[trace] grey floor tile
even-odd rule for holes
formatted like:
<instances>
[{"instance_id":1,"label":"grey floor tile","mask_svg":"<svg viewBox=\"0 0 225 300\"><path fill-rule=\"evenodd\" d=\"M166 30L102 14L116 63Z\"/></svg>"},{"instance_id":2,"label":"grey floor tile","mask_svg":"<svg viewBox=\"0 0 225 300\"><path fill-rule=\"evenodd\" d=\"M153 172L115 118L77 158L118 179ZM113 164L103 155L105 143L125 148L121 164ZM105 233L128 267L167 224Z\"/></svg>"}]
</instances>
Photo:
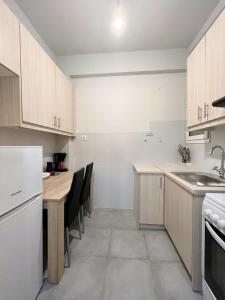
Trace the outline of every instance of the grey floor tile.
<instances>
[{"instance_id":1,"label":"grey floor tile","mask_svg":"<svg viewBox=\"0 0 225 300\"><path fill-rule=\"evenodd\" d=\"M75 239L74 238L71 244L71 256L72 258L77 255L88 256L108 256L109 252L109 246L111 234L111 230L109 229L93 228L88 228L88 226L85 230L85 234L83 235L81 240Z\"/></svg>"},{"instance_id":2,"label":"grey floor tile","mask_svg":"<svg viewBox=\"0 0 225 300\"><path fill-rule=\"evenodd\" d=\"M131 210L115 210L112 215L112 223L111 225L113 229L117 229L132 230L137 230L137 226L133 211Z\"/></svg>"},{"instance_id":3,"label":"grey floor tile","mask_svg":"<svg viewBox=\"0 0 225 300\"><path fill-rule=\"evenodd\" d=\"M113 210L111 209L96 209L92 214L91 218L85 217L85 223L87 227L98 228L111 228L113 214Z\"/></svg>"},{"instance_id":4,"label":"grey floor tile","mask_svg":"<svg viewBox=\"0 0 225 300\"><path fill-rule=\"evenodd\" d=\"M145 244L143 233L139 231L121 230L113 230L112 232L112 236L110 244L110 256L112 257L129 258L146 259L147 257L147 250Z\"/></svg>"},{"instance_id":5,"label":"grey floor tile","mask_svg":"<svg viewBox=\"0 0 225 300\"><path fill-rule=\"evenodd\" d=\"M151 260L155 260L174 261L180 261L180 259L166 231L153 230L149 230L147 231L143 231L145 237L148 253Z\"/></svg>"},{"instance_id":6,"label":"grey floor tile","mask_svg":"<svg viewBox=\"0 0 225 300\"><path fill-rule=\"evenodd\" d=\"M102 294L103 290L104 279L107 265L107 261L106 258L94 257L77 257L73 261L70 268L66 269L63 277L59 284L54 286L50 286L47 290L45 287L40 294L37 300L99 300Z\"/></svg>"},{"instance_id":7,"label":"grey floor tile","mask_svg":"<svg viewBox=\"0 0 225 300\"><path fill-rule=\"evenodd\" d=\"M134 219L132 211L124 210L99 209L94 211L91 219L86 218L87 227L81 240L73 240L71 244L71 268L66 269L61 281L58 285L53 285L45 284L37 300L150 300L202 300L201 295L192 292L190 279L187 274L175 251L171 242L165 232L159 231L136 231L133 224ZM126 229L124 230L112 230L112 228ZM146 259L150 256L150 260Z\"/></svg>"},{"instance_id":8,"label":"grey floor tile","mask_svg":"<svg viewBox=\"0 0 225 300\"><path fill-rule=\"evenodd\" d=\"M149 263L149 261L145 260L123 259L114 259L116 258L110 260L107 270L104 289L103 300L155 300L157 299L154 288L154 284Z\"/></svg>"},{"instance_id":9,"label":"grey floor tile","mask_svg":"<svg viewBox=\"0 0 225 300\"><path fill-rule=\"evenodd\" d=\"M182 263L176 262L161 262L151 261L151 264L153 276L155 278L156 290L160 299L161 300L203 300L202 296L198 293L193 293L191 286L191 281L184 268Z\"/></svg>"}]
</instances>

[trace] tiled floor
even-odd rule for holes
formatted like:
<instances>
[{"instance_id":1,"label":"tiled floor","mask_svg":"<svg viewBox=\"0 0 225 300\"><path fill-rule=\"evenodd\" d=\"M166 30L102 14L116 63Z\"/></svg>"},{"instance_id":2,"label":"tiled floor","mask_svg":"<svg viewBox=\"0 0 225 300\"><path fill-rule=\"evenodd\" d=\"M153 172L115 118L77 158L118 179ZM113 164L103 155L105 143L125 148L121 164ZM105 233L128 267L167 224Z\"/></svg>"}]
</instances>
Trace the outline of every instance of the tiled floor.
<instances>
[{"instance_id":1,"label":"tiled floor","mask_svg":"<svg viewBox=\"0 0 225 300\"><path fill-rule=\"evenodd\" d=\"M53 285L45 284L37 300L202 300L202 295L192 292L190 280L172 244L165 231L148 230L144 231L137 231L134 217L131 211L105 210L96 210L91 219L86 218L86 229L81 241L74 239L71 244L71 267L65 270L64 276L58 285Z\"/></svg>"}]
</instances>

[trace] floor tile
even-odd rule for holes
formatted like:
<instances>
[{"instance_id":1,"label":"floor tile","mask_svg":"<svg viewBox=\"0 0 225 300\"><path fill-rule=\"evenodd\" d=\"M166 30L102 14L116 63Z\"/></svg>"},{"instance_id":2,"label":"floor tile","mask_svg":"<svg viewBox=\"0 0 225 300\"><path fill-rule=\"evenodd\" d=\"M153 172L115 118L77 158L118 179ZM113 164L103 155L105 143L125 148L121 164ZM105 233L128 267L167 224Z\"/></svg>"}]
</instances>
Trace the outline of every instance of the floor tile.
<instances>
[{"instance_id":1,"label":"floor tile","mask_svg":"<svg viewBox=\"0 0 225 300\"><path fill-rule=\"evenodd\" d=\"M149 263L150 262L146 260L124 259L120 259L112 258L109 263L106 274L105 285L103 297L103 300L158 300L155 293L153 280Z\"/></svg>"},{"instance_id":2,"label":"floor tile","mask_svg":"<svg viewBox=\"0 0 225 300\"><path fill-rule=\"evenodd\" d=\"M180 261L180 259L166 231L153 230L149 230L147 231L143 231L145 237L148 253L151 260L156 260L175 261Z\"/></svg>"},{"instance_id":3,"label":"floor tile","mask_svg":"<svg viewBox=\"0 0 225 300\"><path fill-rule=\"evenodd\" d=\"M91 218L85 217L85 223L87 227L98 228L111 228L112 218L113 214L113 210L111 209L98 209L93 211Z\"/></svg>"},{"instance_id":4,"label":"floor tile","mask_svg":"<svg viewBox=\"0 0 225 300\"><path fill-rule=\"evenodd\" d=\"M113 229L117 229L132 230L137 230L137 226L135 218L132 210L114 210L114 211L112 215L111 225Z\"/></svg>"},{"instance_id":5,"label":"floor tile","mask_svg":"<svg viewBox=\"0 0 225 300\"><path fill-rule=\"evenodd\" d=\"M107 261L106 258L94 257L77 257L73 261L70 268L65 270L64 276L61 281L58 285L50 286L48 289L44 288L40 294L37 300L99 300L102 294L103 290L104 279L107 265Z\"/></svg>"},{"instance_id":6,"label":"floor tile","mask_svg":"<svg viewBox=\"0 0 225 300\"><path fill-rule=\"evenodd\" d=\"M161 300L203 300L202 296L198 293L193 293L191 286L191 281L184 268L182 263L176 262L161 262L151 261L151 264L153 276L155 278L156 290L160 299Z\"/></svg>"},{"instance_id":7,"label":"floor tile","mask_svg":"<svg viewBox=\"0 0 225 300\"><path fill-rule=\"evenodd\" d=\"M109 252L109 245L111 233L111 229L90 228L86 227L84 236L83 234L81 240L73 239L72 243L71 244L71 255L72 257L77 255L88 256L108 256Z\"/></svg>"},{"instance_id":8,"label":"floor tile","mask_svg":"<svg viewBox=\"0 0 225 300\"><path fill-rule=\"evenodd\" d=\"M112 257L129 258L138 258L143 259L147 258L147 252L144 239L143 233L138 231L120 230L113 230L112 232L112 236L110 246L110 256Z\"/></svg>"},{"instance_id":9,"label":"floor tile","mask_svg":"<svg viewBox=\"0 0 225 300\"><path fill-rule=\"evenodd\" d=\"M71 245L71 268L66 268L60 283L56 285L45 284L37 300L129 300L202 300L202 295L192 292L191 282L182 263L180 262L171 242L166 233L162 231L140 231L134 230L133 213L127 210L117 210L99 209L94 212L91 219L85 218L90 221L81 240L73 239ZM118 228L123 229L127 230L118 230Z\"/></svg>"}]
</instances>

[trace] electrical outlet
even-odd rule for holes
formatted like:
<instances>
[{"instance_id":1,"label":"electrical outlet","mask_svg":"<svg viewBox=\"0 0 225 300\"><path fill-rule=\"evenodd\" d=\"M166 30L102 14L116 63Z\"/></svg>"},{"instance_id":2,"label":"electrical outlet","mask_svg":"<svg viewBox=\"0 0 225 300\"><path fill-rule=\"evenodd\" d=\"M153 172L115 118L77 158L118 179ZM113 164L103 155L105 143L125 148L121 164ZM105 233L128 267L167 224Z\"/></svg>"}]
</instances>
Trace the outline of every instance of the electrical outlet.
<instances>
[{"instance_id":1,"label":"electrical outlet","mask_svg":"<svg viewBox=\"0 0 225 300\"><path fill-rule=\"evenodd\" d=\"M86 141L87 140L87 136L86 135L82 135L81 137L82 141Z\"/></svg>"}]
</instances>

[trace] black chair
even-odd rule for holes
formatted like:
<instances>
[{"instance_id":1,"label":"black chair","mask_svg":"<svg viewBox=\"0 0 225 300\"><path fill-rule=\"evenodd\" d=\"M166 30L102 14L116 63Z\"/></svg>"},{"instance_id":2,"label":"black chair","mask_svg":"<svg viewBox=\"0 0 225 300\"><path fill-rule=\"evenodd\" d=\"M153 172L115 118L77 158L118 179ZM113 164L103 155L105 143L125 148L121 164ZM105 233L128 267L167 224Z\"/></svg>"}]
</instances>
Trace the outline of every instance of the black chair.
<instances>
[{"instance_id":1,"label":"black chair","mask_svg":"<svg viewBox=\"0 0 225 300\"><path fill-rule=\"evenodd\" d=\"M94 163L92 162L86 166L85 177L84 177L82 189L80 199L80 203L81 209L80 214L81 212L81 217L83 232L84 234L84 216L86 212L84 212L84 206L89 207L89 216L90 214L90 194L91 184L91 180L93 169L93 167Z\"/></svg>"},{"instance_id":2,"label":"black chair","mask_svg":"<svg viewBox=\"0 0 225 300\"><path fill-rule=\"evenodd\" d=\"M70 266L70 259L69 234L69 229L77 218L79 230L79 239L81 239L80 215L80 198L83 184L84 172L84 168L83 168L78 171L74 173L70 191L67 197L67 201L65 203L65 212L64 221L65 231L66 245L66 249L68 261L68 266ZM71 236L75 239L77 237Z\"/></svg>"}]
</instances>

